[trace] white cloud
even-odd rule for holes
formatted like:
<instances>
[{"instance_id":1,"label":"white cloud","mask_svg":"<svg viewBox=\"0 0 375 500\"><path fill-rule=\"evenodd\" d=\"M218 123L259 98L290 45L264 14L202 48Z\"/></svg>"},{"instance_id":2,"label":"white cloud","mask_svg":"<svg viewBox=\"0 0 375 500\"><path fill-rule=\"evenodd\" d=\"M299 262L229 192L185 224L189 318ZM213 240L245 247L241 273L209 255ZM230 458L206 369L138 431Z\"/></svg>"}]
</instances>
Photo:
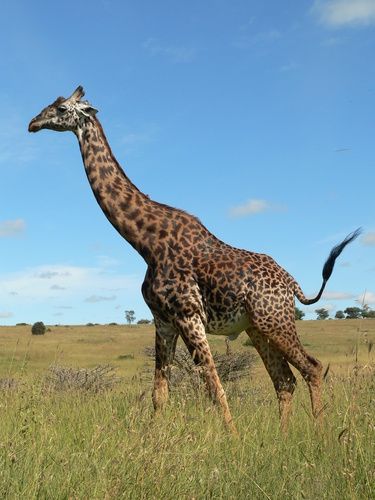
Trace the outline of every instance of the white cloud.
<instances>
[{"instance_id":1,"label":"white cloud","mask_svg":"<svg viewBox=\"0 0 375 500\"><path fill-rule=\"evenodd\" d=\"M332 27L338 27L356 25L367 25L375 23L375 0L316 0L312 8L312 12L316 15L322 24Z\"/></svg>"},{"instance_id":2,"label":"white cloud","mask_svg":"<svg viewBox=\"0 0 375 500\"><path fill-rule=\"evenodd\" d=\"M63 297L64 302L82 300L100 290L106 291L116 289L135 291L139 290L141 279L135 276L116 273L110 273L100 267L81 267L69 265L50 265L31 268L18 272L0 275L0 303L4 304L10 300L14 303L26 302L31 303ZM53 277L53 284L50 282Z\"/></svg>"},{"instance_id":3,"label":"white cloud","mask_svg":"<svg viewBox=\"0 0 375 500\"><path fill-rule=\"evenodd\" d=\"M50 270L41 272L40 273L35 275L37 278L44 279L50 279L54 278L58 276L70 276L69 272L67 271L62 272L58 271L48 271Z\"/></svg>"},{"instance_id":4,"label":"white cloud","mask_svg":"<svg viewBox=\"0 0 375 500\"><path fill-rule=\"evenodd\" d=\"M230 216L235 217L242 217L250 215L253 215L267 211L277 211L283 209L283 207L277 206L270 203L265 200L257 199L249 199L246 203L230 208Z\"/></svg>"},{"instance_id":5,"label":"white cloud","mask_svg":"<svg viewBox=\"0 0 375 500\"><path fill-rule=\"evenodd\" d=\"M6 311L2 312L0 310L0 318L5 318L3 319L13 317L13 313L11 312Z\"/></svg>"},{"instance_id":6,"label":"white cloud","mask_svg":"<svg viewBox=\"0 0 375 500\"><path fill-rule=\"evenodd\" d=\"M333 292L326 291L328 292L324 292L323 297L324 298L328 300L349 300L354 298L354 295L346 292L339 292L331 291Z\"/></svg>"},{"instance_id":7,"label":"white cloud","mask_svg":"<svg viewBox=\"0 0 375 500\"><path fill-rule=\"evenodd\" d=\"M10 237L18 235L22 233L25 229L26 225L25 226L25 221L22 219L14 219L16 220L12 220L2 221L0 223L0 237Z\"/></svg>"},{"instance_id":8,"label":"white cloud","mask_svg":"<svg viewBox=\"0 0 375 500\"><path fill-rule=\"evenodd\" d=\"M117 297L115 295L111 296L107 296L91 295L85 299L85 302L90 303L96 303L106 301L111 301L116 300Z\"/></svg>"},{"instance_id":9,"label":"white cloud","mask_svg":"<svg viewBox=\"0 0 375 500\"><path fill-rule=\"evenodd\" d=\"M375 232L369 232L365 234L364 234L361 240L363 245L370 246L375 246Z\"/></svg>"},{"instance_id":10,"label":"white cloud","mask_svg":"<svg viewBox=\"0 0 375 500\"><path fill-rule=\"evenodd\" d=\"M370 291L366 291L357 297L356 301L360 304L364 304L373 305L375 304L375 293Z\"/></svg>"},{"instance_id":11,"label":"white cloud","mask_svg":"<svg viewBox=\"0 0 375 500\"><path fill-rule=\"evenodd\" d=\"M104 255L98 255L96 258L99 266L103 268L107 268L116 267L119 265L120 265L120 261L110 256Z\"/></svg>"},{"instance_id":12,"label":"white cloud","mask_svg":"<svg viewBox=\"0 0 375 500\"><path fill-rule=\"evenodd\" d=\"M163 56L167 58L171 61L175 63L188 63L194 60L196 54L196 50L192 48L181 46L167 45L162 43L157 39L153 38L149 38L142 44L143 48L153 56Z\"/></svg>"},{"instance_id":13,"label":"white cloud","mask_svg":"<svg viewBox=\"0 0 375 500\"><path fill-rule=\"evenodd\" d=\"M319 307L318 308L318 309L322 308L326 310L330 313L332 313L336 308L336 306L332 304L324 304L323 306Z\"/></svg>"}]
</instances>

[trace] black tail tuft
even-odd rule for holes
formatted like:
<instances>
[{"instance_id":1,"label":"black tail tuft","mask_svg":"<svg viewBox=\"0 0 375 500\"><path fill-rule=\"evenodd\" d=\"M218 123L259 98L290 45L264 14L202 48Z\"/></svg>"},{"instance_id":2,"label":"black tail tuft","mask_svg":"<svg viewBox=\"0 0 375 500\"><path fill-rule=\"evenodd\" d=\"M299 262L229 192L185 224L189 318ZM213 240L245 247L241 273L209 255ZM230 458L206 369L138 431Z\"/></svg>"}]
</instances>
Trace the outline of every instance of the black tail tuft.
<instances>
[{"instance_id":1,"label":"black tail tuft","mask_svg":"<svg viewBox=\"0 0 375 500\"><path fill-rule=\"evenodd\" d=\"M336 258L340 255L344 248L361 234L363 228L359 228L348 235L341 243L337 245L332 249L328 258L324 265L322 273L324 283L327 282L331 275L333 270Z\"/></svg>"},{"instance_id":2,"label":"black tail tuft","mask_svg":"<svg viewBox=\"0 0 375 500\"><path fill-rule=\"evenodd\" d=\"M323 278L323 282L320 289L318 293L314 298L308 299L305 296L299 286L296 286L295 291L296 296L300 302L306 305L310 305L316 303L321 297L325 288L326 284L332 273L336 259L341 253L347 244L348 244L358 237L361 233L363 229L359 228L357 230L350 234L339 244L334 247L331 251L327 260L324 265L322 273Z\"/></svg>"}]
</instances>

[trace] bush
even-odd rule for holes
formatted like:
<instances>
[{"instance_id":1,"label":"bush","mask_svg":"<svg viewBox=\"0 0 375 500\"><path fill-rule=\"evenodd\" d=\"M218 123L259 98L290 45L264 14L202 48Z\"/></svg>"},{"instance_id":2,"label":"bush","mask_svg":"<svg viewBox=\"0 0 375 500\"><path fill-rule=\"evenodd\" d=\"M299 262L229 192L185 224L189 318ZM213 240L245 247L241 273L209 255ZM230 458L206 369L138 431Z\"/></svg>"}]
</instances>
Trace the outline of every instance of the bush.
<instances>
[{"instance_id":1,"label":"bush","mask_svg":"<svg viewBox=\"0 0 375 500\"><path fill-rule=\"evenodd\" d=\"M47 387L57 391L72 390L76 390L96 392L113 389L114 386L121 381L121 378L116 376L114 367L107 365L99 365L93 368L74 368L54 365L50 367L45 380Z\"/></svg>"},{"instance_id":2,"label":"bush","mask_svg":"<svg viewBox=\"0 0 375 500\"><path fill-rule=\"evenodd\" d=\"M46 328L43 322L39 321L40 322L37 322L32 325L32 330L31 328L32 335L44 335L46 331Z\"/></svg>"},{"instance_id":3,"label":"bush","mask_svg":"<svg viewBox=\"0 0 375 500\"><path fill-rule=\"evenodd\" d=\"M248 377L255 361L256 356L252 353L248 352L233 352L227 348L227 354L212 353L218 374L222 382L226 382L238 380L244 377ZM187 384L196 389L201 385L201 367L195 365L187 349L177 346L174 359L171 369L170 378L169 382L172 387ZM147 346L144 351L148 357L155 359L155 347Z\"/></svg>"},{"instance_id":4,"label":"bush","mask_svg":"<svg viewBox=\"0 0 375 500\"><path fill-rule=\"evenodd\" d=\"M0 391L4 391L15 390L18 386L19 385L17 380L12 378L0 378Z\"/></svg>"}]
</instances>

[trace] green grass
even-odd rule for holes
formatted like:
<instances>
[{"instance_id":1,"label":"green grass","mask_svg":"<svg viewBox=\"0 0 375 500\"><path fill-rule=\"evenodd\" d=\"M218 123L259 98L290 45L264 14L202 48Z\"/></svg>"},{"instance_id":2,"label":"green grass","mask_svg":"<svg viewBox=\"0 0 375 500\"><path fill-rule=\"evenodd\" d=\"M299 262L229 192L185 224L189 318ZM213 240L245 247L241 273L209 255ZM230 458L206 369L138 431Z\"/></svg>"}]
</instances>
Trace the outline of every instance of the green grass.
<instances>
[{"instance_id":1,"label":"green grass","mask_svg":"<svg viewBox=\"0 0 375 500\"><path fill-rule=\"evenodd\" d=\"M250 380L227 386L228 399L239 431L239 438L231 437L224 427L220 413L202 393L197 396L192 392L174 392L164 413L154 417L150 398L151 384L135 376L146 361L143 352L144 346L153 344L152 327L55 327L44 336L31 338L30 327L0 328L1 361L0 378L10 377L20 381L16 390L0 391L0 498L106 499L243 498L300 499L305 498L364 499L375 498L375 381L374 350L369 350L369 343L375 339L375 321L299 322L300 336L310 352L332 367L325 383L324 398L326 405L323 427L319 432L311 418L307 391L300 377L289 432L285 437L279 432L275 395L260 362ZM74 391L59 392L48 390L43 382L48 366L57 361L60 365L86 367L109 363L125 378L114 390L101 393ZM223 338L209 338L214 351L224 349ZM241 336L232 348L244 349L245 336Z\"/></svg>"},{"instance_id":2,"label":"green grass","mask_svg":"<svg viewBox=\"0 0 375 500\"><path fill-rule=\"evenodd\" d=\"M70 366L91 367L101 363L115 365L122 376L131 378L145 362L143 350L147 346L154 344L154 326L146 325L129 327L121 325L97 325L93 326L51 326L44 336L31 336L31 326L0 327L0 377L8 376L12 372L19 372L22 368L31 374L44 372L52 364L57 363ZM299 335L308 352L317 357L325 364L330 363L331 367L340 371L350 370L356 355L359 363L365 364L369 358L367 346L370 341L375 342L375 320L347 320L335 321L297 321ZM212 351L225 351L224 337L216 336L208 336ZM236 349L246 349L243 345L248 337L243 333L231 345ZM260 373L264 373L260 362Z\"/></svg>"}]
</instances>

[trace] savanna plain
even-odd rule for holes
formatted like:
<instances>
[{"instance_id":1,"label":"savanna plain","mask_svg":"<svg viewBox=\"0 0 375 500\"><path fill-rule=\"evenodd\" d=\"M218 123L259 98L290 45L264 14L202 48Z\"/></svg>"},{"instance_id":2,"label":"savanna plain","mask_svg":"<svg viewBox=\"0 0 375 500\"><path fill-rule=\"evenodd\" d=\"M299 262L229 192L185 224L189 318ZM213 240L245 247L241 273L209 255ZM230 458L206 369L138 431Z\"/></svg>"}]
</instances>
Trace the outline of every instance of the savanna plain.
<instances>
[{"instance_id":1,"label":"savanna plain","mask_svg":"<svg viewBox=\"0 0 375 500\"><path fill-rule=\"evenodd\" d=\"M259 358L255 357L248 376L224 384L238 431L239 437L231 436L224 427L219 409L210 402L203 388L181 384L173 389L164 413L154 416L151 401L152 375L152 359L145 354L145 348L154 344L153 326L96 325L92 326L50 326L44 336L31 335L31 326L0 327L0 498L97 499L204 499L208 498L295 499L375 499L375 345L375 319L354 320L298 321L297 326L301 339L308 352L322 360L325 368L323 425L318 429L311 416L307 387L299 375L288 434L284 435L279 430L277 402L272 385ZM233 352L254 352L254 348L246 343L247 336L243 333L230 345ZM223 337L209 337L212 352L226 353L226 346ZM78 372L81 385L63 383ZM83 382L94 374L96 382L91 385Z\"/></svg>"}]
</instances>

